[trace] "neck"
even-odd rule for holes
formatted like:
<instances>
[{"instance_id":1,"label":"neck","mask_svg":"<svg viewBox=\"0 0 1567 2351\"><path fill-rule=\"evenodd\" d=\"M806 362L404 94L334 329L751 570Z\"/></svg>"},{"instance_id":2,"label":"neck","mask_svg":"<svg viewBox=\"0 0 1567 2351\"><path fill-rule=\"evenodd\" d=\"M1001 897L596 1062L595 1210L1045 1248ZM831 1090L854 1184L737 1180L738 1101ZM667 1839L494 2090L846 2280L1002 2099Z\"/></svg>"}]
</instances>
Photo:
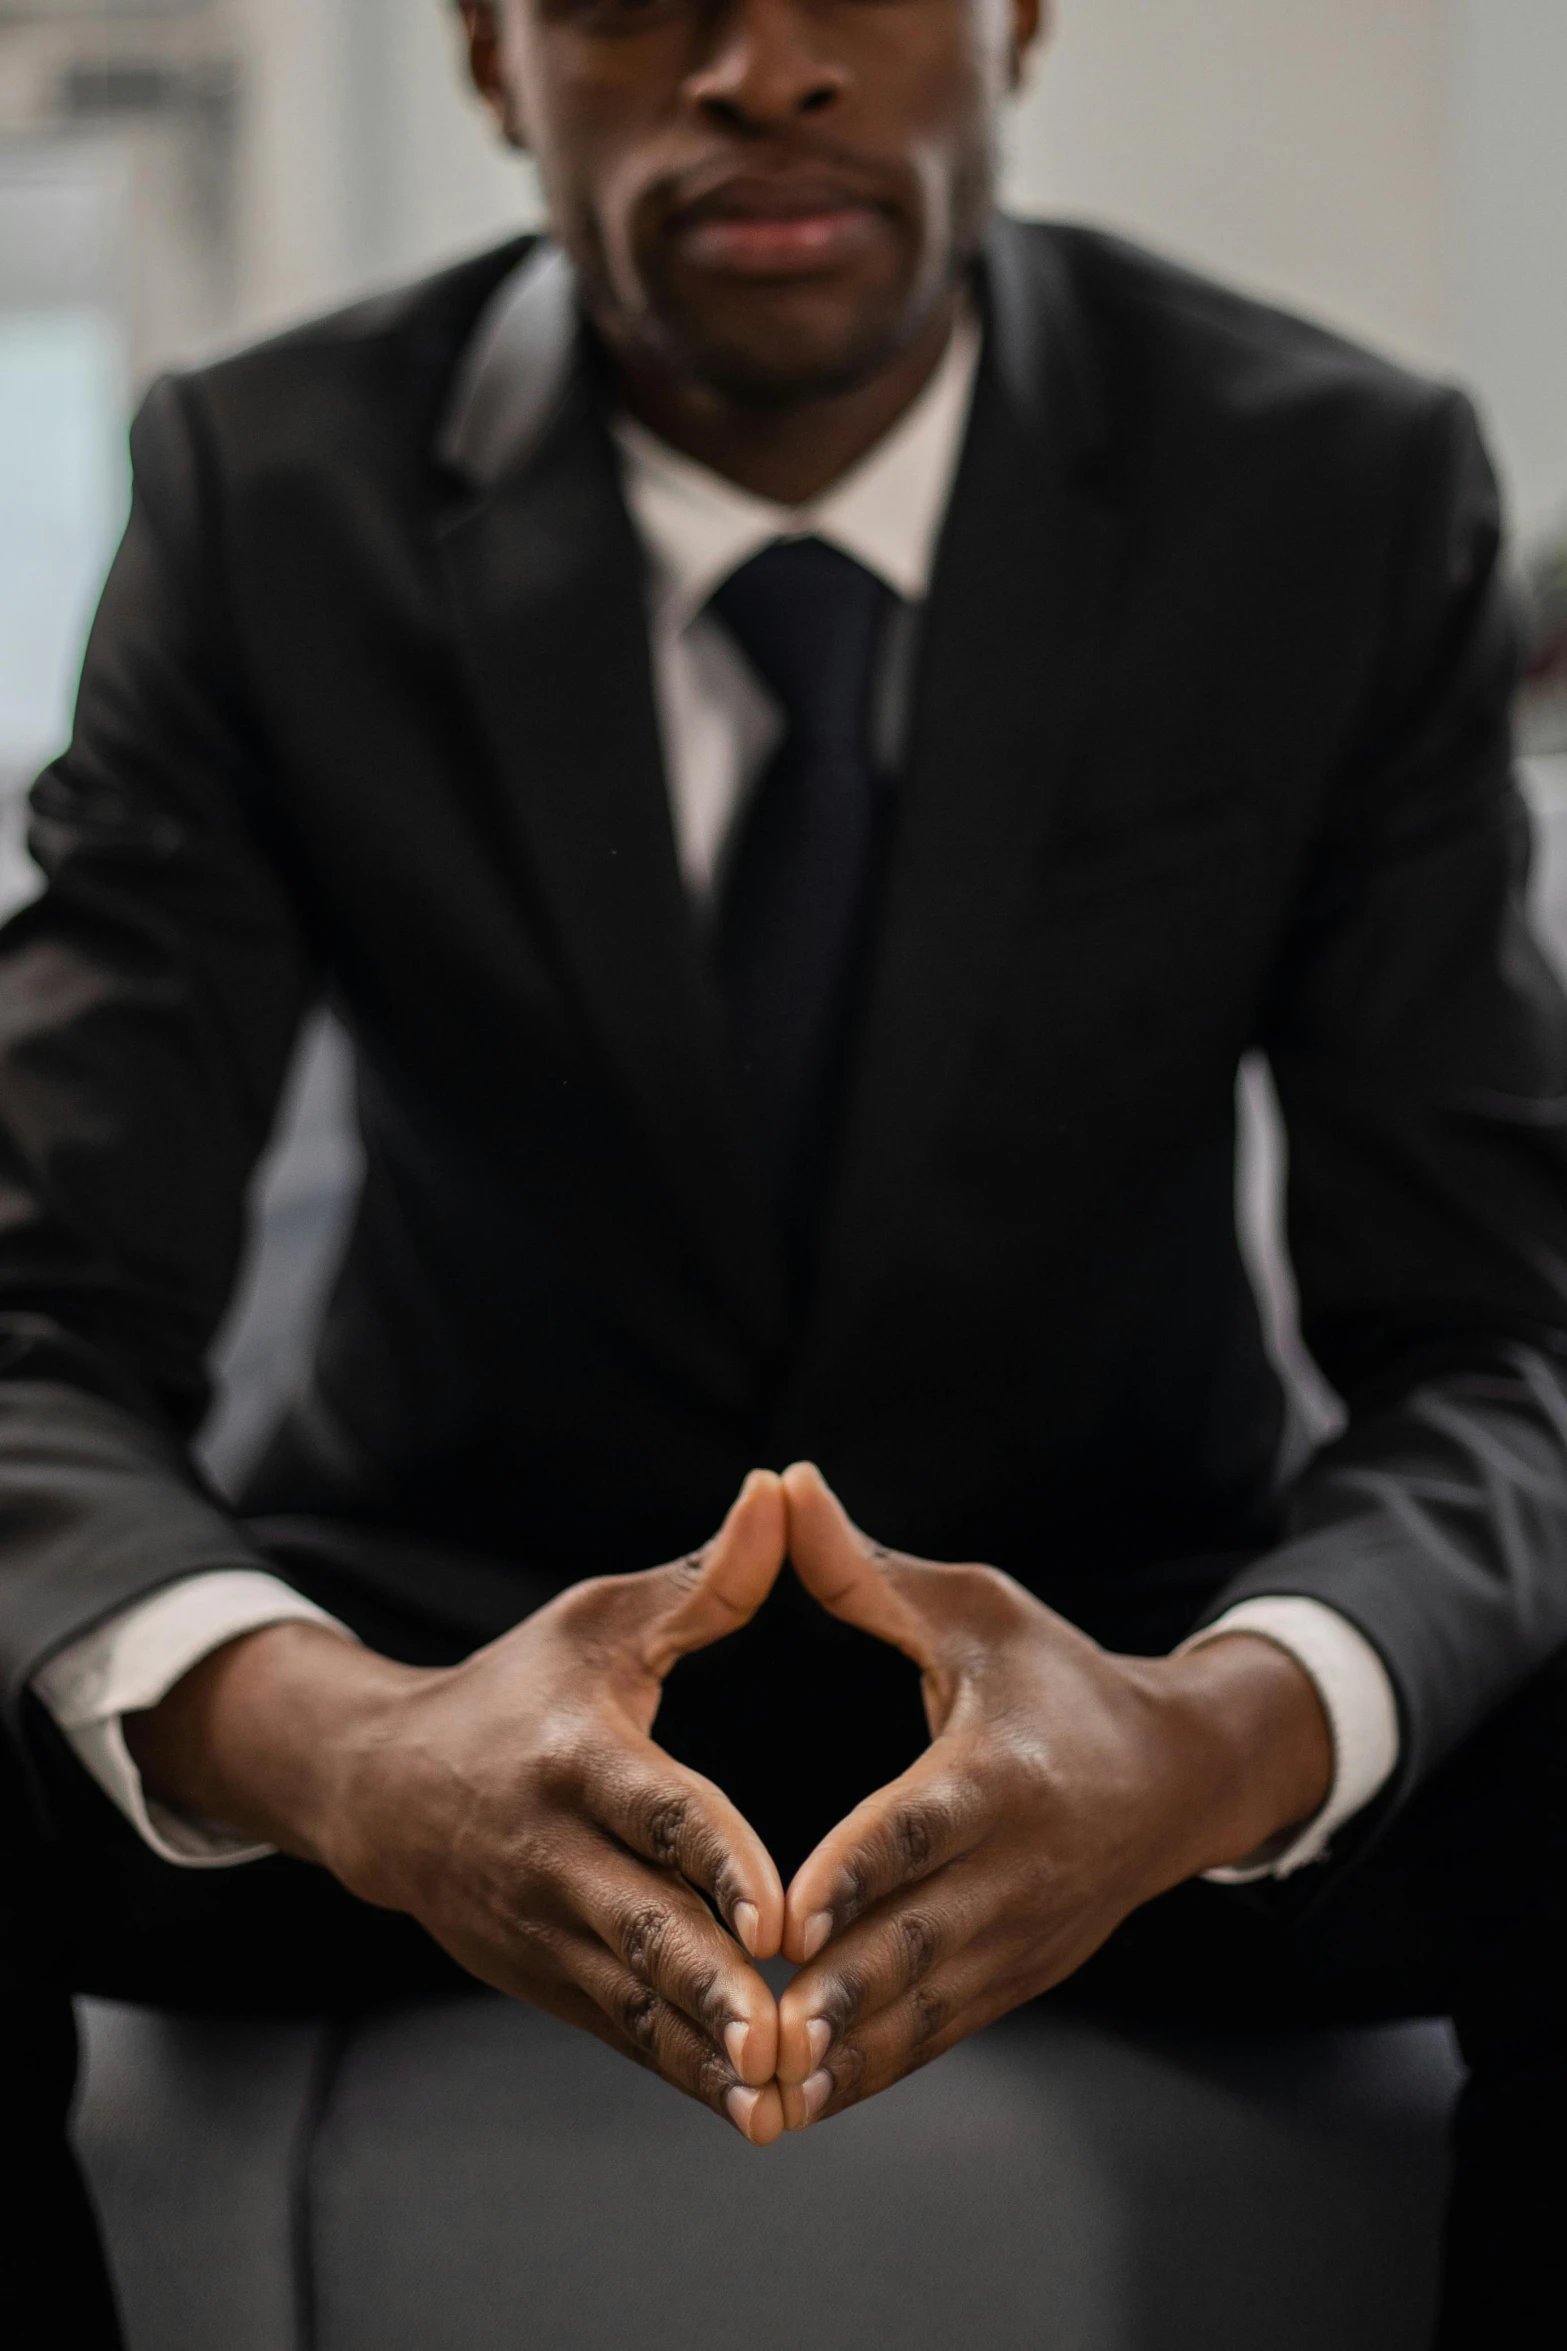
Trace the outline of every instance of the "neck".
<instances>
[{"instance_id":1,"label":"neck","mask_svg":"<svg viewBox=\"0 0 1567 2351\"><path fill-rule=\"evenodd\" d=\"M673 377L625 350L615 355L622 393L630 413L667 444L757 496L787 507L805 504L829 488L899 420L929 382L946 351L961 299L956 291L916 339L883 373L846 391L769 408L740 404L713 387Z\"/></svg>"}]
</instances>

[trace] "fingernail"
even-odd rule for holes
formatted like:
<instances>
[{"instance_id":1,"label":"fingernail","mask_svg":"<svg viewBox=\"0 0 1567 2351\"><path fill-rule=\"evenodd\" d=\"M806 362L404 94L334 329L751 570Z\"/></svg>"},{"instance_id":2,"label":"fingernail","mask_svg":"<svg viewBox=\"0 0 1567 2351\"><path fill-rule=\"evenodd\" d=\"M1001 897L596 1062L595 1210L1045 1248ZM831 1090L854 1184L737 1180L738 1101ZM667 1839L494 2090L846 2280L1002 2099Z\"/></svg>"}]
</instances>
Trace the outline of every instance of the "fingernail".
<instances>
[{"instance_id":1,"label":"fingernail","mask_svg":"<svg viewBox=\"0 0 1567 2351\"><path fill-rule=\"evenodd\" d=\"M832 2076L825 2070L818 2070L811 2075L802 2086L802 2096L808 2121L814 2121L827 2103L833 2088Z\"/></svg>"},{"instance_id":2,"label":"fingernail","mask_svg":"<svg viewBox=\"0 0 1567 2351\"><path fill-rule=\"evenodd\" d=\"M741 1901L736 1904L734 1912L734 1930L742 1944L754 1957L759 1939L759 1909L748 1901Z\"/></svg>"},{"instance_id":3,"label":"fingernail","mask_svg":"<svg viewBox=\"0 0 1567 2351\"><path fill-rule=\"evenodd\" d=\"M809 1961L817 1955L829 1939L832 1929L831 1913L818 1912L807 1918L803 1932L802 1945L805 1960Z\"/></svg>"},{"instance_id":4,"label":"fingernail","mask_svg":"<svg viewBox=\"0 0 1567 2351\"><path fill-rule=\"evenodd\" d=\"M743 2072L743 2062L750 2031L749 2025L740 2019L730 2023L724 2030L723 2039L731 2063L737 2072Z\"/></svg>"},{"instance_id":5,"label":"fingernail","mask_svg":"<svg viewBox=\"0 0 1567 2351\"><path fill-rule=\"evenodd\" d=\"M749 2138L751 2121L761 2094L759 2089L736 2085L727 2093L725 2103L728 2114L742 2134Z\"/></svg>"},{"instance_id":6,"label":"fingernail","mask_svg":"<svg viewBox=\"0 0 1567 2351\"><path fill-rule=\"evenodd\" d=\"M832 2043L833 2033L831 2025L825 2018L818 2017L810 2020L807 2029L808 2047L813 2068L820 2068Z\"/></svg>"}]
</instances>

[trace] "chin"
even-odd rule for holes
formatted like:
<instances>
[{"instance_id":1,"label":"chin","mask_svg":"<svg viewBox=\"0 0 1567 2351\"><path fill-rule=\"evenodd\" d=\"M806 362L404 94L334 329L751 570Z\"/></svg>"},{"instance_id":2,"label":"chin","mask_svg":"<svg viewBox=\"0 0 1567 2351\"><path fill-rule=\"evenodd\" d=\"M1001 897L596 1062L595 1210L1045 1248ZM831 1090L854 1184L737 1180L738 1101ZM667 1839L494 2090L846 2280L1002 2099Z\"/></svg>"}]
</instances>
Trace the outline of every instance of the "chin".
<instances>
[{"instance_id":1,"label":"chin","mask_svg":"<svg viewBox=\"0 0 1567 2351\"><path fill-rule=\"evenodd\" d=\"M885 370L920 330L923 321L904 300L889 301L883 293L870 302L778 301L776 287L767 287L749 301L742 294L703 311L666 319L667 349L687 379L709 385L730 400L759 408L796 405L850 391Z\"/></svg>"}]
</instances>

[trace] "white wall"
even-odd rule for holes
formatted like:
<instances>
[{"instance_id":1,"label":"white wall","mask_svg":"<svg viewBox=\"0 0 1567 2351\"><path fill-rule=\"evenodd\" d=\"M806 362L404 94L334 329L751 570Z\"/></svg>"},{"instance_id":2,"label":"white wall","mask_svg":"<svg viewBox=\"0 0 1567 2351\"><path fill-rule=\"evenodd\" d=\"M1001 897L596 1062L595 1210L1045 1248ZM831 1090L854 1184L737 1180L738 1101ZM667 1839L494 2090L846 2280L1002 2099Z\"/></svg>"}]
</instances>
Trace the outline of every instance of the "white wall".
<instances>
[{"instance_id":1,"label":"white wall","mask_svg":"<svg viewBox=\"0 0 1567 2351\"><path fill-rule=\"evenodd\" d=\"M236 12L242 44L244 103L240 144L240 331L259 330L338 300L356 279L352 246L351 171L343 129L349 78L346 14L340 0L241 0Z\"/></svg>"},{"instance_id":2,"label":"white wall","mask_svg":"<svg viewBox=\"0 0 1567 2351\"><path fill-rule=\"evenodd\" d=\"M299 316L374 284L412 274L502 237L536 217L536 197L527 165L505 153L463 76L450 0L240 0L245 13L249 92L244 143L246 229L240 326L248 332Z\"/></svg>"},{"instance_id":3,"label":"white wall","mask_svg":"<svg viewBox=\"0 0 1567 2351\"><path fill-rule=\"evenodd\" d=\"M1507 466L1520 525L1526 533L1547 521L1567 521L1567 0L1449 0L1452 22L1450 247L1456 339L1461 366L1480 391Z\"/></svg>"},{"instance_id":4,"label":"white wall","mask_svg":"<svg viewBox=\"0 0 1567 2351\"><path fill-rule=\"evenodd\" d=\"M1308 309L1414 359L1442 364L1453 352L1449 293L1444 29L1440 0L1059 0L1057 33L1012 126L1010 190L1025 210L1083 215L1116 224L1219 273Z\"/></svg>"},{"instance_id":5,"label":"white wall","mask_svg":"<svg viewBox=\"0 0 1567 2351\"><path fill-rule=\"evenodd\" d=\"M396 35L388 50L389 91L396 128L398 189L392 230L401 252L414 258L419 266L433 266L454 254L506 237L538 217L538 201L531 167L503 145L476 95L468 87L449 0L357 0L357 5L391 21Z\"/></svg>"}]
</instances>

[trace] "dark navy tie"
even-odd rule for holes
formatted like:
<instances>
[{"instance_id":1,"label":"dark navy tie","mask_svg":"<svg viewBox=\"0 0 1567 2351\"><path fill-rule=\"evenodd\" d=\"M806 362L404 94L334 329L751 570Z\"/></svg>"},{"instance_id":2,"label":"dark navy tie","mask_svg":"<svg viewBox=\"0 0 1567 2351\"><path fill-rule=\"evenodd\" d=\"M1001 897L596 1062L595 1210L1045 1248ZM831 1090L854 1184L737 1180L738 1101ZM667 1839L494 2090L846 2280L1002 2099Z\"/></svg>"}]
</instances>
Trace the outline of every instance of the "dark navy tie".
<instances>
[{"instance_id":1,"label":"dark navy tie","mask_svg":"<svg viewBox=\"0 0 1567 2351\"><path fill-rule=\"evenodd\" d=\"M716 924L716 958L741 1076L765 1173L786 1219L795 1224L834 1064L878 847L882 788L871 735L878 657L894 595L866 568L817 538L776 542L735 572L710 602L786 714L786 732L745 813L722 877Z\"/></svg>"}]
</instances>

